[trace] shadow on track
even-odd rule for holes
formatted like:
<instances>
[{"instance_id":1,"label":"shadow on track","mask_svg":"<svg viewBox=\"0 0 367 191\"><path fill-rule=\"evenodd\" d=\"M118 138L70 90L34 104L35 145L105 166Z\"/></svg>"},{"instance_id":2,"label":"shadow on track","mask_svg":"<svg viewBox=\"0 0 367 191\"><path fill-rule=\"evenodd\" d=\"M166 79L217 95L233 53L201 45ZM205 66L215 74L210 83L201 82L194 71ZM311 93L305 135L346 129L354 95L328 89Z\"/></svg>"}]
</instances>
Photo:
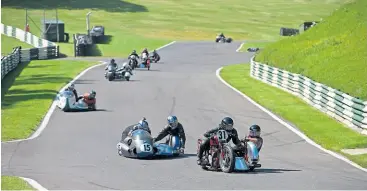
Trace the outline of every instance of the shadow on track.
<instances>
[{"instance_id":1,"label":"shadow on track","mask_svg":"<svg viewBox=\"0 0 367 191\"><path fill-rule=\"evenodd\" d=\"M287 169L278 169L262 168L258 168L251 172L248 172L244 171L246 172L237 171L233 173L241 174L239 173L250 174L261 174L276 173L293 172L298 172L303 170Z\"/></svg>"},{"instance_id":2,"label":"shadow on track","mask_svg":"<svg viewBox=\"0 0 367 191\"><path fill-rule=\"evenodd\" d=\"M149 160L174 160L188 158L192 157L196 157L196 154L184 154L176 157L172 156L157 156L150 158L142 158L128 157L120 156L123 157L130 160L144 160L142 161Z\"/></svg>"},{"instance_id":3,"label":"shadow on track","mask_svg":"<svg viewBox=\"0 0 367 191\"><path fill-rule=\"evenodd\" d=\"M133 82L137 82L141 80L139 80L129 79L131 80L127 81L123 79L116 79L109 82L127 82L125 83Z\"/></svg>"}]
</instances>

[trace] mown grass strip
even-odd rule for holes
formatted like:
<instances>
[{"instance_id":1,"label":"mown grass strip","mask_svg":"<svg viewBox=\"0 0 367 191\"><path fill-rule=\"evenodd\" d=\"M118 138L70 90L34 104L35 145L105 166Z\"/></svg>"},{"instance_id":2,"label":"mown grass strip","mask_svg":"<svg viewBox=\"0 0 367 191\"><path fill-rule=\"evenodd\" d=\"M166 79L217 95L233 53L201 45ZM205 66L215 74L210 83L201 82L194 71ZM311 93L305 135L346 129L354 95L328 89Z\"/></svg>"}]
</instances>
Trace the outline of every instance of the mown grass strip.
<instances>
[{"instance_id":1,"label":"mown grass strip","mask_svg":"<svg viewBox=\"0 0 367 191\"><path fill-rule=\"evenodd\" d=\"M86 68L95 64L95 62L79 61L70 61L52 60L42 61L39 60L28 63L23 63L18 68L7 75L2 81L2 110L1 108L2 116L1 137L2 141L25 138L31 135L37 128L41 120L45 115L58 91L67 83L73 79L76 75Z\"/></svg>"},{"instance_id":2,"label":"mown grass strip","mask_svg":"<svg viewBox=\"0 0 367 191\"><path fill-rule=\"evenodd\" d=\"M1 176L1 190L35 190L34 188L30 186L27 182L22 179L18 177L10 176Z\"/></svg>"},{"instance_id":3,"label":"mown grass strip","mask_svg":"<svg viewBox=\"0 0 367 191\"><path fill-rule=\"evenodd\" d=\"M364 136L350 129L316 109L310 106L305 102L299 98L282 90L264 83L255 79L250 76L250 64L238 64L224 67L221 72L221 77L234 87L244 93L258 103L269 109L274 113L281 116L295 125L310 138L325 148L339 153L349 158L355 162L366 168L367 166L367 162L366 155L360 155L352 156L341 152L341 149L348 148L367 148L367 138Z\"/></svg>"}]
</instances>

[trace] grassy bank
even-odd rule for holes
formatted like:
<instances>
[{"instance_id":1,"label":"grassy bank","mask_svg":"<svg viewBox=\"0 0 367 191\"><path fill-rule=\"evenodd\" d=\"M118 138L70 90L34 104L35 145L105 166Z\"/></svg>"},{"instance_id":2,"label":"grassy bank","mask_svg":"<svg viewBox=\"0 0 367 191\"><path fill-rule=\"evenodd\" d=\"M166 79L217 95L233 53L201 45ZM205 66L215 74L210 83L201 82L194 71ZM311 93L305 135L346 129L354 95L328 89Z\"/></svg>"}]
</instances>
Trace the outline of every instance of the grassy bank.
<instances>
[{"instance_id":1,"label":"grassy bank","mask_svg":"<svg viewBox=\"0 0 367 191\"><path fill-rule=\"evenodd\" d=\"M2 122L1 131L1 137L2 141L25 138L35 131L39 123L46 113L51 104L53 99L60 88L70 81L79 73L84 69L97 63L81 61L64 61L56 60L38 61L39 60L28 63L22 63L18 68L7 75L2 81L2 106L1 110L2 114L1 118Z\"/></svg>"},{"instance_id":2,"label":"grassy bank","mask_svg":"<svg viewBox=\"0 0 367 191\"><path fill-rule=\"evenodd\" d=\"M29 48L34 48L33 46L26 43L22 42L19 40L15 38L6 36L6 35L1 34L1 55L4 56L5 56L11 53L12 52L14 47L20 46L24 49Z\"/></svg>"},{"instance_id":3,"label":"grassy bank","mask_svg":"<svg viewBox=\"0 0 367 191\"><path fill-rule=\"evenodd\" d=\"M361 155L353 156L342 153L340 149L351 148L367 148L367 141L366 137L361 135L354 131L344 126L340 123L329 117L327 115L312 107L302 100L295 96L277 88L266 84L250 77L250 64L238 64L238 65L225 66L221 72L221 77L234 87L244 93L263 106L269 109L269 110L294 124L310 138L325 148L339 153L349 158L355 162L366 168L367 164L366 155ZM308 116L304 116L306 112ZM280 101L279 97L283 98Z\"/></svg>"},{"instance_id":4,"label":"grassy bank","mask_svg":"<svg viewBox=\"0 0 367 191\"><path fill-rule=\"evenodd\" d=\"M242 47L241 46L240 52L247 52L247 49L250 48L260 48L261 50L265 48L267 45L273 43L268 41L264 42L266 41L262 42L258 42L254 41L256 42L248 41L250 42L245 42Z\"/></svg>"},{"instance_id":5,"label":"grassy bank","mask_svg":"<svg viewBox=\"0 0 367 191\"><path fill-rule=\"evenodd\" d=\"M344 6L336 11L322 22L301 35L288 38L267 46L256 58L256 60L295 73L300 73L316 81L342 91L356 97L367 100L367 34L367 0L358 0L353 3Z\"/></svg>"},{"instance_id":6,"label":"grassy bank","mask_svg":"<svg viewBox=\"0 0 367 191\"><path fill-rule=\"evenodd\" d=\"M115 0L108 0L104 1L94 0L62 1L54 0L3 0L2 5L2 22L20 28L24 28L25 8L30 8L28 14L37 24L30 22L30 28L32 33L39 36L41 25L39 21L43 18L43 7L46 7L46 19L55 19L55 11L51 10L58 7L58 18L65 23L65 31L70 34L79 33L86 33L85 15L89 11L93 11L90 17L91 25L96 25L100 24L105 26L108 37L106 44L97 46L102 56L124 56L134 48L139 50L145 46L153 48L173 40L192 40L203 39L214 40L217 33L222 32L236 40L241 39L256 39L273 40L279 38L280 26L296 27L305 20L318 20L349 0L316 0L304 1L292 0L288 1L280 0L260 0L256 1L246 0L230 0L226 1L212 0L183 0L175 1L157 0L153 1L147 0L129 0L125 1ZM64 54L72 55L72 42L68 43L60 43L60 49Z\"/></svg>"},{"instance_id":7,"label":"grassy bank","mask_svg":"<svg viewBox=\"0 0 367 191\"><path fill-rule=\"evenodd\" d=\"M36 190L32 187L25 181L20 178L11 176L1 176L1 190Z\"/></svg>"}]
</instances>

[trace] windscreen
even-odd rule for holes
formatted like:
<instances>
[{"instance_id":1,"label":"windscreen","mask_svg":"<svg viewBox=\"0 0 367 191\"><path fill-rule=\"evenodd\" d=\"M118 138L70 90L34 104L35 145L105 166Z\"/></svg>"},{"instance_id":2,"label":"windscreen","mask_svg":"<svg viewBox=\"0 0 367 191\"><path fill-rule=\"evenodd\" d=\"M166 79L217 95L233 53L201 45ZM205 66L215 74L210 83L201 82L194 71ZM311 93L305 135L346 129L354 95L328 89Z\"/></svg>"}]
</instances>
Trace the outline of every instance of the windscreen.
<instances>
[{"instance_id":1,"label":"windscreen","mask_svg":"<svg viewBox=\"0 0 367 191\"><path fill-rule=\"evenodd\" d=\"M151 136L147 131L139 129L134 131L133 130L132 136L134 140L146 140L151 139Z\"/></svg>"}]
</instances>

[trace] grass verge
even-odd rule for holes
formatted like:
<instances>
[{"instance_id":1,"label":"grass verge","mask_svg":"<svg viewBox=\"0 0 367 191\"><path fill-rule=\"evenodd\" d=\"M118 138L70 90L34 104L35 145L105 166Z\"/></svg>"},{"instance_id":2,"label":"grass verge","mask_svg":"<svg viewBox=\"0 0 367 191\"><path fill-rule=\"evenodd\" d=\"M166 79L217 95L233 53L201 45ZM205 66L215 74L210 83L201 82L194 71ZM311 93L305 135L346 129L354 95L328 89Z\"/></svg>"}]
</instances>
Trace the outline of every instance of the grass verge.
<instances>
[{"instance_id":1,"label":"grass verge","mask_svg":"<svg viewBox=\"0 0 367 191\"><path fill-rule=\"evenodd\" d=\"M325 18L323 22L308 30L303 34L282 40L268 46L256 56L255 60L264 63L283 69L290 72L303 74L318 82L323 83L330 87L337 89L356 97L367 100L367 37L367 0L356 0L355 2L346 5L337 10L330 16Z\"/></svg>"},{"instance_id":2,"label":"grass verge","mask_svg":"<svg viewBox=\"0 0 367 191\"><path fill-rule=\"evenodd\" d=\"M97 63L94 62L78 61L71 61L49 60L45 61L38 60L28 63L24 63L18 68L7 75L2 81L2 98L1 119L2 123L1 130L1 137L2 141L25 138L35 131L39 124L49 108L56 94L64 85L70 81L79 73L84 69Z\"/></svg>"},{"instance_id":3,"label":"grass verge","mask_svg":"<svg viewBox=\"0 0 367 191\"><path fill-rule=\"evenodd\" d=\"M5 56L11 53L12 52L14 47L20 46L24 49L29 48L34 48L33 46L23 42L15 38L6 36L6 35L1 34L1 55L4 56Z\"/></svg>"},{"instance_id":4,"label":"grass verge","mask_svg":"<svg viewBox=\"0 0 367 191\"><path fill-rule=\"evenodd\" d=\"M22 179L18 177L10 176L1 176L1 190L35 190L34 188L30 186L27 182Z\"/></svg>"},{"instance_id":5,"label":"grass verge","mask_svg":"<svg viewBox=\"0 0 367 191\"><path fill-rule=\"evenodd\" d=\"M35 23L29 22L31 32L38 36L42 27L40 22L43 18L43 9L46 9L46 19L55 19L55 8L58 8L58 18L65 23L65 31L70 34L81 33L86 33L85 19L87 11L92 11L90 18L91 25L104 25L106 29L106 35L110 35L106 45L96 45L103 56L124 56L133 49L140 49L146 46L150 47L151 40L159 41L164 44L172 40L214 40L217 33L222 32L236 40L255 39L278 39L280 27L297 27L305 20L318 20L349 0L310 0L306 1L292 0L288 1L280 0L259 0L255 1L249 0L229 0L225 1L215 0L178 0L174 1L160 0L108 0L104 1L93 0L62 1L58 0L3 0L2 5L2 23L24 29L25 8L29 8L28 15ZM72 56L73 49L71 43L59 43L61 52Z\"/></svg>"},{"instance_id":6,"label":"grass verge","mask_svg":"<svg viewBox=\"0 0 367 191\"><path fill-rule=\"evenodd\" d=\"M269 44L273 42L250 42L252 41L244 43L240 50L240 52L247 52L247 49L250 48L260 48L261 50L265 48L268 44Z\"/></svg>"},{"instance_id":7,"label":"grass verge","mask_svg":"<svg viewBox=\"0 0 367 191\"><path fill-rule=\"evenodd\" d=\"M341 152L341 149L350 148L367 148L367 138L348 128L316 109L310 106L305 102L297 97L275 87L266 84L251 77L250 74L250 64L238 64L224 67L220 74L222 78L234 87L244 93L258 103L272 111L274 113L281 116L295 125L310 138L325 148L339 153L349 158L353 161L359 164L365 168L367 167L366 155L358 155L352 156ZM279 97L283 97L280 101ZM307 116L303 115L307 112Z\"/></svg>"}]
</instances>

